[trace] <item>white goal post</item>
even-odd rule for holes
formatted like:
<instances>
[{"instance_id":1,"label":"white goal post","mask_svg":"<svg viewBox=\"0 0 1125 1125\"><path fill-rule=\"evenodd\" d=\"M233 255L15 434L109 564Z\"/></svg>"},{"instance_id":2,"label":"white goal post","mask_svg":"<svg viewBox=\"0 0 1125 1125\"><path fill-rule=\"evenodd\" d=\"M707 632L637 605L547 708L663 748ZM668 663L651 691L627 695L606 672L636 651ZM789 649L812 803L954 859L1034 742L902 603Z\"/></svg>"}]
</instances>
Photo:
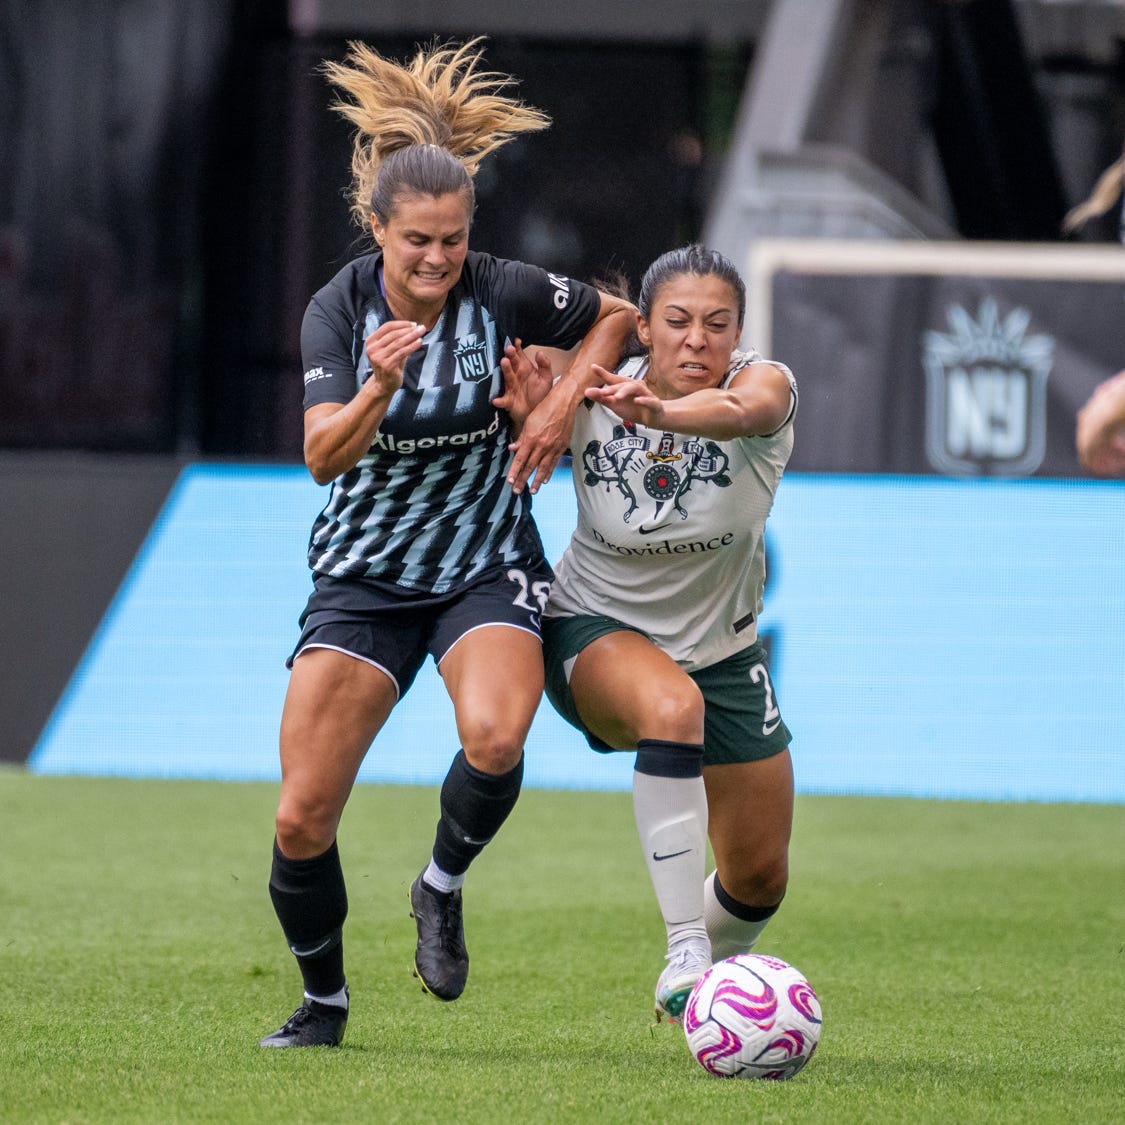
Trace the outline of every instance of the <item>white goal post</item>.
<instances>
[{"instance_id":1,"label":"white goal post","mask_svg":"<svg viewBox=\"0 0 1125 1125\"><path fill-rule=\"evenodd\" d=\"M761 239L751 247L746 265L748 304L744 339L766 356L772 355L773 315L772 277L779 271L825 275L950 275L1021 278L1026 279L1120 281L1125 304L1125 247L1114 244L1084 245L1043 243L884 241L808 239Z\"/></svg>"}]
</instances>

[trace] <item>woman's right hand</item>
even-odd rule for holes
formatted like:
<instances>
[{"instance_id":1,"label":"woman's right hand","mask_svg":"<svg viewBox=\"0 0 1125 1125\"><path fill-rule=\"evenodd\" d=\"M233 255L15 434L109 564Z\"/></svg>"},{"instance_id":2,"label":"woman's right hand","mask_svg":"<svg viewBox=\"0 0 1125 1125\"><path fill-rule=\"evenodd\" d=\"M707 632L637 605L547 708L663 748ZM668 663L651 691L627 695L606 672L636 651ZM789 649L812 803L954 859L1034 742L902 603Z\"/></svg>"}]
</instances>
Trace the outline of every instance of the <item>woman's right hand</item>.
<instances>
[{"instance_id":1,"label":"woman's right hand","mask_svg":"<svg viewBox=\"0 0 1125 1125\"><path fill-rule=\"evenodd\" d=\"M627 422L658 429L663 425L664 403L652 392L645 382L620 375L594 364L593 369L603 379L603 385L587 389L585 393L586 398L600 403Z\"/></svg>"},{"instance_id":2,"label":"woman's right hand","mask_svg":"<svg viewBox=\"0 0 1125 1125\"><path fill-rule=\"evenodd\" d=\"M402 384L405 364L410 355L420 348L425 326L414 322L396 320L385 322L365 339L364 352L371 366L370 383L374 384L368 393L377 393L379 397L390 398Z\"/></svg>"},{"instance_id":3,"label":"woman's right hand","mask_svg":"<svg viewBox=\"0 0 1125 1125\"><path fill-rule=\"evenodd\" d=\"M405 321L391 321L382 325L365 339L364 350L371 365L371 374L354 397L345 404L326 402L309 407L304 413L304 457L311 474L318 483L324 484L354 467L369 449L385 417L394 392L401 387L406 359L421 346L425 326Z\"/></svg>"}]
</instances>

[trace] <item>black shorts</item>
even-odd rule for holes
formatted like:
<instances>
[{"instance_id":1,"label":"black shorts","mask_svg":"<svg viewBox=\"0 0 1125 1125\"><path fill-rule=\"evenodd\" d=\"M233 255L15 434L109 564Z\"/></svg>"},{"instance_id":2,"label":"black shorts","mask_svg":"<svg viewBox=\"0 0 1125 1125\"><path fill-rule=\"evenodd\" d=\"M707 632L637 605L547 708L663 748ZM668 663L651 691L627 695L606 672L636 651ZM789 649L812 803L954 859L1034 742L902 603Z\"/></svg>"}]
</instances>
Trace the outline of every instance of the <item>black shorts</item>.
<instances>
[{"instance_id":1,"label":"black shorts","mask_svg":"<svg viewBox=\"0 0 1125 1125\"><path fill-rule=\"evenodd\" d=\"M546 562L525 568L512 567L492 572L459 591L438 595L359 580L316 576L314 590L300 619L301 635L285 666L289 667L308 648L331 648L369 663L391 677L399 699L407 693L428 653L438 665L458 640L475 629L494 624L510 625L540 637L540 621L553 575Z\"/></svg>"}]
</instances>

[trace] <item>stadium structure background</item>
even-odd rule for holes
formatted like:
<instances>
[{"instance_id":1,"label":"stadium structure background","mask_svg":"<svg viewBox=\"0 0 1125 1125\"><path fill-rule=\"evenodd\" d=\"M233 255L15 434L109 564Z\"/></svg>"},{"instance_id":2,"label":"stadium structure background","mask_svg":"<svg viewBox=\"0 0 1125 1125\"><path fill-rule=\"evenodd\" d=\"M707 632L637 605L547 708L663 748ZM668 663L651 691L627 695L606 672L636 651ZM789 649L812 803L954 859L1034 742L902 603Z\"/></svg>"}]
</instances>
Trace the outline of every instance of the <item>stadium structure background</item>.
<instances>
[{"instance_id":1,"label":"stadium structure background","mask_svg":"<svg viewBox=\"0 0 1125 1125\"><path fill-rule=\"evenodd\" d=\"M1074 409L1097 381L1125 362L1119 312L1125 268L1114 214L1063 240L1059 223L1121 149L1125 130L1125 4L1107 0L721 0L688 6L663 0L367 3L362 0L94 1L76 8L17 2L0 15L0 467L0 711L7 719L0 760L23 761L84 716L73 713L134 612L165 538L199 530L176 524L180 503L219 479L236 488L261 471L288 497L301 448L297 329L306 298L359 247L347 213L348 138L316 66L356 36L400 57L428 39L487 34L489 64L520 76L523 96L555 117L552 130L507 146L481 174L474 244L590 278L619 269L635 284L645 264L665 248L700 236L747 266L757 333L797 369L806 393L793 472L795 505L780 512L779 583L816 540L803 525L839 487L869 514L899 487L885 520L918 519L915 542L939 543L946 581L912 606L904 593L901 623L928 621L961 592L1006 607L997 614L951 613L961 630L1008 628L1008 645L1029 647L1059 626L1083 659L1057 687L1055 715L1082 716L1089 789L1058 796L1120 800L1125 658L1104 636L1125 633L1112 528L1123 526L1119 486L1083 481L1069 444ZM1051 336L1054 360L1038 419L1041 458L940 458L927 443L934 386L920 340L952 332L949 308L979 328L993 299L1001 327L1027 313L1029 337ZM839 358L876 373L859 396L868 417L893 421L874 438L859 423L840 425ZM973 267L871 269L882 245L964 255ZM1023 698L982 691L971 716L1000 738ZM997 384L972 372L962 446L989 428L980 388ZM858 575L877 558L888 523L851 527ZM926 521L936 512L970 512L993 528L989 543ZM1072 598L1074 570L1104 597L1100 615ZM965 671L966 683L1016 650L999 645ZM1020 576L1026 554L1064 541L1066 550L1040 558L1043 571ZM154 642L167 654L192 640L179 624ZM874 611L863 636L876 645L889 625ZM783 612L794 612L801 586L777 587ZM261 543L235 522L222 543ZM110 710L132 707L132 686L123 682ZM138 708L155 742L163 720ZM142 603L133 640L154 620ZM1014 282L1004 254L1025 254ZM156 761L147 770L177 775L180 764ZM1008 688L1035 675L1019 661ZM94 756L87 771L120 769ZM284 563L300 575L300 546ZM899 566L926 565L907 550ZM1005 386L1020 389L1018 362ZM932 738L936 713L917 737ZM1004 279L994 294L980 278Z\"/></svg>"}]
</instances>

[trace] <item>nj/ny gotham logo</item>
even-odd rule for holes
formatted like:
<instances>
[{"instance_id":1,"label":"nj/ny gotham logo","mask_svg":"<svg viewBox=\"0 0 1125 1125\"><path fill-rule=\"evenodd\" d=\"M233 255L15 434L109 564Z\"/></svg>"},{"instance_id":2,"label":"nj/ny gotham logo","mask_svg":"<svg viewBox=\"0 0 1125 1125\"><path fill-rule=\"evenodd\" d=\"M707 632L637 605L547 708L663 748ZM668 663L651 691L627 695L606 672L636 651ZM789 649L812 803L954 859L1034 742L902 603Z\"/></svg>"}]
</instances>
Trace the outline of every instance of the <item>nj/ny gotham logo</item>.
<instances>
[{"instance_id":1,"label":"nj/ny gotham logo","mask_svg":"<svg viewBox=\"0 0 1125 1125\"><path fill-rule=\"evenodd\" d=\"M1031 313L1018 307L1001 319L995 299L987 298L980 303L975 321L963 307L951 304L946 313L951 332L926 331L923 336L923 362L927 377L926 432L927 457L934 470L952 475L1026 476L1034 472L1045 454L1046 426L1046 385L1053 359L1055 340L1047 335L1026 335Z\"/></svg>"},{"instance_id":2,"label":"nj/ny gotham logo","mask_svg":"<svg viewBox=\"0 0 1125 1125\"><path fill-rule=\"evenodd\" d=\"M479 382L490 374L486 353L486 342L477 340L474 336L463 340L459 339L453 353L457 361L460 374L463 380L470 382Z\"/></svg>"}]
</instances>

